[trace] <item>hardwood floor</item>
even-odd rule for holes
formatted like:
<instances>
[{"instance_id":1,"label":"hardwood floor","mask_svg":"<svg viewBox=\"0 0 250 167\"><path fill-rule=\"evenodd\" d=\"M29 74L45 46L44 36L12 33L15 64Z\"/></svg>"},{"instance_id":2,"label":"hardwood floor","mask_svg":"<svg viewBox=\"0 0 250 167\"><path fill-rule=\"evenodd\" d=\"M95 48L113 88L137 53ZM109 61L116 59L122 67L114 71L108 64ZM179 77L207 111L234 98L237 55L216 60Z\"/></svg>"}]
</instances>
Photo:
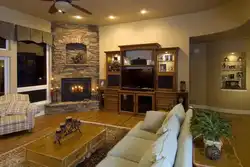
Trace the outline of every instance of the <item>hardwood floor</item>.
<instances>
[{"instance_id":1,"label":"hardwood floor","mask_svg":"<svg viewBox=\"0 0 250 167\"><path fill-rule=\"evenodd\" d=\"M91 111L87 112L79 112L63 114L51 115L47 115L41 116L36 118L35 128L34 128L32 133L26 132L27 131L15 133L3 136L0 137L0 154L1 154L18 147L22 145L30 142L43 136L48 133L53 131L58 127L60 123L65 121L66 116L71 116L75 118L80 118L81 120L100 123L113 125L126 127L130 128L134 126L140 121L144 119L145 118L141 116L135 117L134 116L125 114L126 115L120 115L116 113L118 112L96 111Z\"/></svg>"}]
</instances>

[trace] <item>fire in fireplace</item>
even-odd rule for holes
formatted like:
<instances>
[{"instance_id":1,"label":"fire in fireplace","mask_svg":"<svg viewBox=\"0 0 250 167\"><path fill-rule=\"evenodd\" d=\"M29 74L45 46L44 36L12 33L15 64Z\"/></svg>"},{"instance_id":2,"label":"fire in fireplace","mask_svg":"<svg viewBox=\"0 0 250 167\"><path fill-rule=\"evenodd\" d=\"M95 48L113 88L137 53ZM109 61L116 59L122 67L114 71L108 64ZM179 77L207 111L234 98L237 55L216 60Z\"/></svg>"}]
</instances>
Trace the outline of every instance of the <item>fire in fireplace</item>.
<instances>
[{"instance_id":1,"label":"fire in fireplace","mask_svg":"<svg viewBox=\"0 0 250 167\"><path fill-rule=\"evenodd\" d=\"M72 93L76 93L81 92L81 94L84 90L84 86L82 85L75 85L71 86L71 91Z\"/></svg>"},{"instance_id":2,"label":"fire in fireplace","mask_svg":"<svg viewBox=\"0 0 250 167\"><path fill-rule=\"evenodd\" d=\"M81 101L85 99L90 99L91 97L91 78L63 78L61 81L61 93L62 101Z\"/></svg>"}]
</instances>

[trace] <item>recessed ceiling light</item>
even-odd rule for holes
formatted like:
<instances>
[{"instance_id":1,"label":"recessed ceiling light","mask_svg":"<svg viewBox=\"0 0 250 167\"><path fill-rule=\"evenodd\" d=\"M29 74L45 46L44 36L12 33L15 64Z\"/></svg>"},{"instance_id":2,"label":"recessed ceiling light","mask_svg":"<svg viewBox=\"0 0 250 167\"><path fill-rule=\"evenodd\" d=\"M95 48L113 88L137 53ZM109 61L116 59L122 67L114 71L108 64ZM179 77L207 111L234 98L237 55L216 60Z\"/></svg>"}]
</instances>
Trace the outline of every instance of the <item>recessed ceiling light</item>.
<instances>
[{"instance_id":1,"label":"recessed ceiling light","mask_svg":"<svg viewBox=\"0 0 250 167\"><path fill-rule=\"evenodd\" d=\"M148 11L144 9L143 8L140 12L141 14L145 14L149 12Z\"/></svg>"},{"instance_id":2,"label":"recessed ceiling light","mask_svg":"<svg viewBox=\"0 0 250 167\"><path fill-rule=\"evenodd\" d=\"M74 19L82 19L82 16L77 15L72 17L76 18Z\"/></svg>"},{"instance_id":3,"label":"recessed ceiling light","mask_svg":"<svg viewBox=\"0 0 250 167\"><path fill-rule=\"evenodd\" d=\"M115 16L111 15L107 18L114 20L113 19L117 18Z\"/></svg>"},{"instance_id":4,"label":"recessed ceiling light","mask_svg":"<svg viewBox=\"0 0 250 167\"><path fill-rule=\"evenodd\" d=\"M62 13L62 10L58 10L58 12Z\"/></svg>"}]
</instances>

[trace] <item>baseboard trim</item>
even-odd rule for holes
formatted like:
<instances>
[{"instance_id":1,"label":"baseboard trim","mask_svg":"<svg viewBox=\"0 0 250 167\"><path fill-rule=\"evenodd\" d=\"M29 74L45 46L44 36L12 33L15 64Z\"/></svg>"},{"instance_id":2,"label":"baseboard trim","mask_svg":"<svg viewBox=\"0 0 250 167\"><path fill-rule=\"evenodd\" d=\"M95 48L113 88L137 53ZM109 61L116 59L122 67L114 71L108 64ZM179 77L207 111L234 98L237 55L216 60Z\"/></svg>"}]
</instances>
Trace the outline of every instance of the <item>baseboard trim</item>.
<instances>
[{"instance_id":1,"label":"baseboard trim","mask_svg":"<svg viewBox=\"0 0 250 167\"><path fill-rule=\"evenodd\" d=\"M250 110L242 110L228 109L216 107L214 107L206 105L202 105L190 104L190 107L198 108L207 109L214 110L219 112L233 114L246 115L250 115Z\"/></svg>"}]
</instances>

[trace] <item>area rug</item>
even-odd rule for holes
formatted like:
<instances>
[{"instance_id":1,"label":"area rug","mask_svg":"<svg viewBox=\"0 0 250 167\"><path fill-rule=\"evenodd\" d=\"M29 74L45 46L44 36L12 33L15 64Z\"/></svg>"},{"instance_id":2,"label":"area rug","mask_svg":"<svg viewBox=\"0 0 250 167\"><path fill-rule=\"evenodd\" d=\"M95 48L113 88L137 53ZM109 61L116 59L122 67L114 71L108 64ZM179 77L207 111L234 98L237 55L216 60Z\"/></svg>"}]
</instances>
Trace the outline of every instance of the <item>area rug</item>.
<instances>
[{"instance_id":1,"label":"area rug","mask_svg":"<svg viewBox=\"0 0 250 167\"><path fill-rule=\"evenodd\" d=\"M113 146L109 145L110 146L105 145L105 147L100 149L96 150L97 151L93 153L90 158L86 159L81 163L76 166L78 167L94 167L99 163L106 157L108 152L110 151Z\"/></svg>"}]
</instances>

